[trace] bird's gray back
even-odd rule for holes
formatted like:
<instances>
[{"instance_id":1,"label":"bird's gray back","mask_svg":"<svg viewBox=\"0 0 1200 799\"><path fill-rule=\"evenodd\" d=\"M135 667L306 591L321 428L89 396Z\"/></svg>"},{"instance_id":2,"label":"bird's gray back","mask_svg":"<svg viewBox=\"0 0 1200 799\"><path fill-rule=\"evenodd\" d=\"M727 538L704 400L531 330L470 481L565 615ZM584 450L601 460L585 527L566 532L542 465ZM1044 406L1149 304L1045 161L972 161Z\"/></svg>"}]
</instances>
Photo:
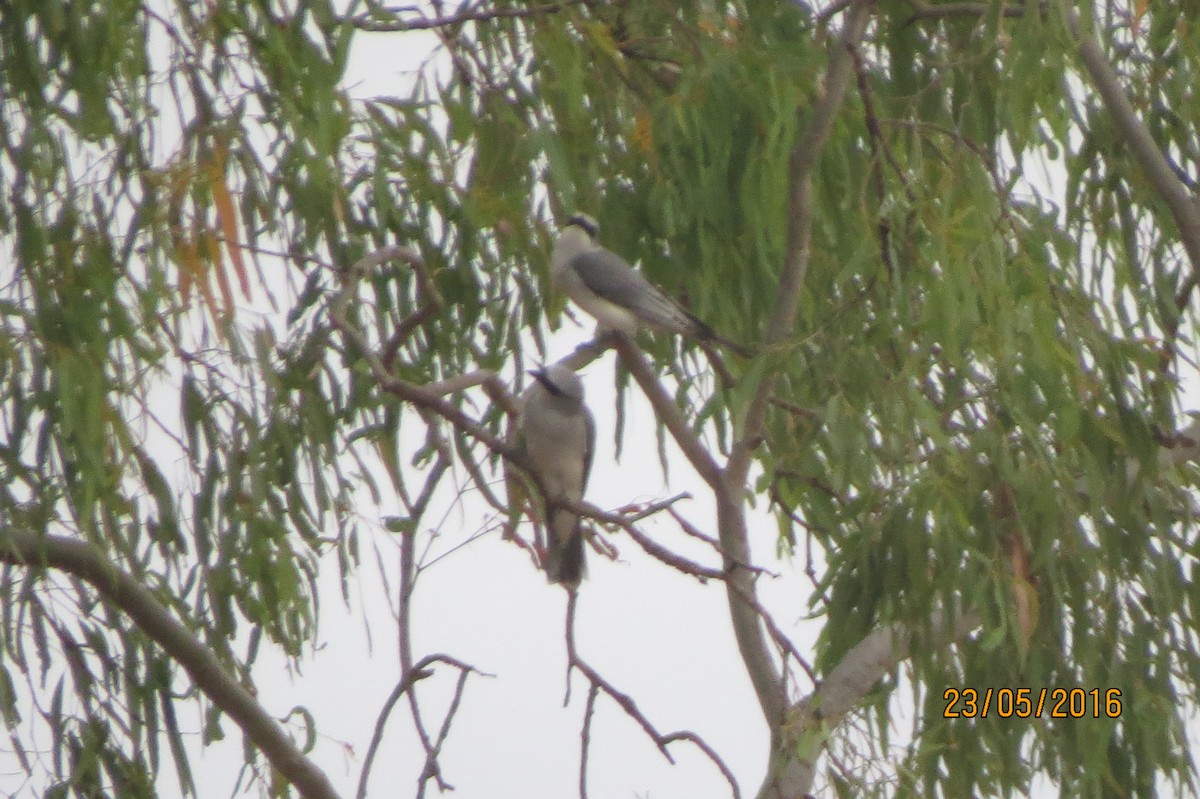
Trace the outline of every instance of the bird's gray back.
<instances>
[{"instance_id":1,"label":"bird's gray back","mask_svg":"<svg viewBox=\"0 0 1200 799\"><path fill-rule=\"evenodd\" d=\"M678 332L697 333L696 320L687 313L617 254L605 249L597 249L576 255L572 262L573 269L587 288L595 294L607 300L630 310L640 319L649 324Z\"/></svg>"}]
</instances>

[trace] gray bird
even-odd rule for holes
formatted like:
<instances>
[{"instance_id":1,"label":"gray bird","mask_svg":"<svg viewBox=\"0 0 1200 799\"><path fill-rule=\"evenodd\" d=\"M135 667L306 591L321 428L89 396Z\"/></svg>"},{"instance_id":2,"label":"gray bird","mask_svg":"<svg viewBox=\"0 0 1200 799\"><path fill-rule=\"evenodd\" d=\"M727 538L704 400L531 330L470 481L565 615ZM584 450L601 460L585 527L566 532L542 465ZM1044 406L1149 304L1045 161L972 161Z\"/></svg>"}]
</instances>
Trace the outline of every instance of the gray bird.
<instances>
[{"instance_id":1,"label":"gray bird","mask_svg":"<svg viewBox=\"0 0 1200 799\"><path fill-rule=\"evenodd\" d=\"M569 510L554 507L554 499L562 497L577 501L582 499L592 465L595 437L594 419L584 403L583 385L576 373L566 366L554 364L529 372L536 379L523 394L518 422L518 445L526 454L545 492L548 507L547 538L544 564L548 580L570 587L578 586L584 574L584 544L580 517Z\"/></svg>"},{"instance_id":2,"label":"gray bird","mask_svg":"<svg viewBox=\"0 0 1200 799\"><path fill-rule=\"evenodd\" d=\"M752 357L753 351L720 336L709 326L682 308L621 257L596 243L598 226L595 220L585 214L577 214L569 219L554 243L551 256L551 276L555 285L580 307L607 327L633 335L641 325L677 333L699 341L714 341L728 347L743 357Z\"/></svg>"}]
</instances>

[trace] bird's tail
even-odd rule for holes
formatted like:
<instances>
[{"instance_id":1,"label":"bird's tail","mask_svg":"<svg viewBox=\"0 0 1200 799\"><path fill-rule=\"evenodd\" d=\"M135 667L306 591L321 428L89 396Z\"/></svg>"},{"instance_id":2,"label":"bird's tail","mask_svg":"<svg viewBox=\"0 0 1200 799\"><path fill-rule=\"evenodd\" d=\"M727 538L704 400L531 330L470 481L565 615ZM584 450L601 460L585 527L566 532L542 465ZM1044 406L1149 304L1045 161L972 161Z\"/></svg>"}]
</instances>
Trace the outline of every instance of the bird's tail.
<instances>
[{"instance_id":1,"label":"bird's tail","mask_svg":"<svg viewBox=\"0 0 1200 799\"><path fill-rule=\"evenodd\" d=\"M548 530L545 563L545 568L548 580L569 587L578 587L585 573L584 546L582 524L578 516L566 510L558 509L552 511Z\"/></svg>"},{"instance_id":2,"label":"bird's tail","mask_svg":"<svg viewBox=\"0 0 1200 799\"><path fill-rule=\"evenodd\" d=\"M712 341L730 350L740 357L746 359L751 359L755 357L756 351L752 348L746 345L734 341L714 332L712 337Z\"/></svg>"},{"instance_id":3,"label":"bird's tail","mask_svg":"<svg viewBox=\"0 0 1200 799\"><path fill-rule=\"evenodd\" d=\"M755 357L755 351L751 348L729 339L716 332L711 326L689 313L685 312L690 324L689 329L683 332L700 341L710 341L728 349L740 357L747 359Z\"/></svg>"}]
</instances>

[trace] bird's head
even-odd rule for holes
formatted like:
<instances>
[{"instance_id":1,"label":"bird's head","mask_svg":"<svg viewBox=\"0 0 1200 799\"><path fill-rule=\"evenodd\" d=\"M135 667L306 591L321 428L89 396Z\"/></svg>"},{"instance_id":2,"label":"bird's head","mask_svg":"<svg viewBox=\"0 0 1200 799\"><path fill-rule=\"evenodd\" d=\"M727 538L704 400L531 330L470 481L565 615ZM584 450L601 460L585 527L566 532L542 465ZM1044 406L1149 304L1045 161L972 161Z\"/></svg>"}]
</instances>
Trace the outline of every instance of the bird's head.
<instances>
[{"instance_id":1,"label":"bird's head","mask_svg":"<svg viewBox=\"0 0 1200 799\"><path fill-rule=\"evenodd\" d=\"M592 217L583 213L576 213L569 218L563 229L577 227L587 234L587 237L594 240L598 234L599 226L596 220Z\"/></svg>"},{"instance_id":2,"label":"bird's head","mask_svg":"<svg viewBox=\"0 0 1200 799\"><path fill-rule=\"evenodd\" d=\"M582 382L576 373L567 366L560 364L551 364L538 369L530 370L530 374L553 396L572 400L579 402L583 402L584 392Z\"/></svg>"}]
</instances>

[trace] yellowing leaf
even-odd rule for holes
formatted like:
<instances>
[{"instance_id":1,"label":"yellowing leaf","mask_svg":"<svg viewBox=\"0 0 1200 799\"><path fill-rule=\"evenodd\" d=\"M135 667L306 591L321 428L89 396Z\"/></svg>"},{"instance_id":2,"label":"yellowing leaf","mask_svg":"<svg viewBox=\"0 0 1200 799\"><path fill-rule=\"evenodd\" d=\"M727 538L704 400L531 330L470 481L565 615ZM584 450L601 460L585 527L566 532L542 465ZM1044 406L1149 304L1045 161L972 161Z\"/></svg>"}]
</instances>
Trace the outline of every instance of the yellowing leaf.
<instances>
[{"instance_id":1,"label":"yellowing leaf","mask_svg":"<svg viewBox=\"0 0 1200 799\"><path fill-rule=\"evenodd\" d=\"M1140 31L1140 23L1148 8L1149 4L1149 0L1137 0L1131 25L1131 30L1134 36L1138 35Z\"/></svg>"},{"instance_id":2,"label":"yellowing leaf","mask_svg":"<svg viewBox=\"0 0 1200 799\"><path fill-rule=\"evenodd\" d=\"M216 277L223 301L223 305L220 309L224 318L228 321L232 315L234 306L234 301L229 283L222 263L220 245L215 232L210 228L204 231L204 239L207 255L212 265L211 271Z\"/></svg>"},{"instance_id":3,"label":"yellowing leaf","mask_svg":"<svg viewBox=\"0 0 1200 799\"><path fill-rule=\"evenodd\" d=\"M653 149L653 129L650 115L645 108L639 108L636 113L632 139L645 156L650 156Z\"/></svg>"},{"instance_id":4,"label":"yellowing leaf","mask_svg":"<svg viewBox=\"0 0 1200 799\"><path fill-rule=\"evenodd\" d=\"M213 146L212 157L205 164L219 224L231 262L237 275L243 296L249 298L250 290L248 274L243 260L235 210L231 194L226 183L226 162L227 150L223 142L218 142ZM223 273L217 276L222 282L227 301L231 299L225 291L227 280Z\"/></svg>"}]
</instances>

